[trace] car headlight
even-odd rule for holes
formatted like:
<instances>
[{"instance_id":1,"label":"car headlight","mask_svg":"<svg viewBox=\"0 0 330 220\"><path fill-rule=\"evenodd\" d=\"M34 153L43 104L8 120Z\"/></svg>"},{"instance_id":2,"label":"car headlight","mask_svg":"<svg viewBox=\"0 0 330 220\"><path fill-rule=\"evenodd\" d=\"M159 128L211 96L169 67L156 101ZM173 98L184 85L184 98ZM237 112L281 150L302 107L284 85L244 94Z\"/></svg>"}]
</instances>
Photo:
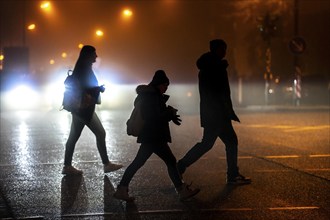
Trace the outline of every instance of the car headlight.
<instances>
[{"instance_id":1,"label":"car headlight","mask_svg":"<svg viewBox=\"0 0 330 220\"><path fill-rule=\"evenodd\" d=\"M5 108L14 109L25 110L30 109L37 108L39 103L39 96L37 92L32 88L28 85L19 85L4 93L2 98L4 103L3 102Z\"/></svg>"}]
</instances>

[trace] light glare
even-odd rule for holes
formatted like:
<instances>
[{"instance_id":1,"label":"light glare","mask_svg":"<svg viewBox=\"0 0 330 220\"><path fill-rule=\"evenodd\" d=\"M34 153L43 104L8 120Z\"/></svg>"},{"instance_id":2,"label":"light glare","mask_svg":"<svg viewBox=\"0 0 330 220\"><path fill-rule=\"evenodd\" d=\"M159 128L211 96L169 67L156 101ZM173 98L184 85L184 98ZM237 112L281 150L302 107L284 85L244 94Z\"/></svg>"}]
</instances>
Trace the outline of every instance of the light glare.
<instances>
[{"instance_id":1,"label":"light glare","mask_svg":"<svg viewBox=\"0 0 330 220\"><path fill-rule=\"evenodd\" d=\"M31 24L26 28L29 30L35 30L36 26L35 24Z\"/></svg>"},{"instance_id":2,"label":"light glare","mask_svg":"<svg viewBox=\"0 0 330 220\"><path fill-rule=\"evenodd\" d=\"M49 11L51 9L51 5L50 2L46 1L45 1L41 3L40 8L44 10Z\"/></svg>"},{"instance_id":3,"label":"light glare","mask_svg":"<svg viewBox=\"0 0 330 220\"><path fill-rule=\"evenodd\" d=\"M96 35L100 37L104 35L103 31L99 30L97 30L96 33Z\"/></svg>"},{"instance_id":4,"label":"light glare","mask_svg":"<svg viewBox=\"0 0 330 220\"><path fill-rule=\"evenodd\" d=\"M126 9L122 11L124 12L123 13L124 17L131 17L133 13L130 9Z\"/></svg>"},{"instance_id":5,"label":"light glare","mask_svg":"<svg viewBox=\"0 0 330 220\"><path fill-rule=\"evenodd\" d=\"M6 93L4 98L5 104L5 106L11 109L23 109L23 110L35 108L38 106L38 99L39 101L38 93L28 86L26 85L19 85L7 93Z\"/></svg>"}]
</instances>

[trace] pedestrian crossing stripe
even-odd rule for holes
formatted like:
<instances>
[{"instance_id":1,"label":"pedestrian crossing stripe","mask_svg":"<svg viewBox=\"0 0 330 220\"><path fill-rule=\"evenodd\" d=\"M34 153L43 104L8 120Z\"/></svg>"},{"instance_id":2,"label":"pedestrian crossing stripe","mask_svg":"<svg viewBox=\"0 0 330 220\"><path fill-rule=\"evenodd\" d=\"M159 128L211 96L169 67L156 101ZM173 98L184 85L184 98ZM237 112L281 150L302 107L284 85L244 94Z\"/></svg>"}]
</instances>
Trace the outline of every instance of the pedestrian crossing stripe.
<instances>
[{"instance_id":1,"label":"pedestrian crossing stripe","mask_svg":"<svg viewBox=\"0 0 330 220\"><path fill-rule=\"evenodd\" d=\"M304 131L319 130L326 129L330 129L330 125L322 125L308 126L304 126L286 125L275 125L257 124L254 124L250 125L240 125L243 126L253 128L264 128L279 129L283 130L285 132L291 132Z\"/></svg>"},{"instance_id":2,"label":"pedestrian crossing stripe","mask_svg":"<svg viewBox=\"0 0 330 220\"><path fill-rule=\"evenodd\" d=\"M313 210L320 209L320 207L314 206L299 206L295 207L281 207L259 208L226 208L202 209L196 210L194 211L203 212L237 212L256 211L268 210L271 211L283 211L304 210ZM187 212L187 210L177 209L169 209L167 210L140 210L130 214L142 215L145 214L182 214ZM117 215L120 213L110 212L106 212L102 213L91 213L73 214L69 214L61 215L61 217L86 217L91 216L95 217L97 216L101 216L105 217L106 216Z\"/></svg>"},{"instance_id":3,"label":"pedestrian crossing stripe","mask_svg":"<svg viewBox=\"0 0 330 220\"><path fill-rule=\"evenodd\" d=\"M259 156L238 156L238 159L247 159L260 158L275 159L279 159L296 158L307 158L305 157L314 158L323 158L330 157L330 154L316 154L312 155L277 155ZM221 157L217 157L220 159L225 159L227 158L223 156ZM207 155L201 158L204 159L208 159Z\"/></svg>"}]
</instances>

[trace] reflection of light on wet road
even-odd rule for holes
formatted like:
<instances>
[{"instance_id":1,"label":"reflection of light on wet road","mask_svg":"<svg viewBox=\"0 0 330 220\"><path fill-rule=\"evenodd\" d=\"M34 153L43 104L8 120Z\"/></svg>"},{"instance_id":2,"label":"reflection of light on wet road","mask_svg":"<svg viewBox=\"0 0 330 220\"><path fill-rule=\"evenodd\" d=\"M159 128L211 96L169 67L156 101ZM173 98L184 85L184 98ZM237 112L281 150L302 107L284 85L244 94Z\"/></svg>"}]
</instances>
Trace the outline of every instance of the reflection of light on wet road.
<instances>
[{"instance_id":1,"label":"reflection of light on wet road","mask_svg":"<svg viewBox=\"0 0 330 220\"><path fill-rule=\"evenodd\" d=\"M65 143L67 139L70 131L71 121L71 114L67 113L64 113L57 121L56 127L57 125L60 129L59 130L61 131L61 135L63 135L63 138L60 140L63 140Z\"/></svg>"},{"instance_id":2,"label":"reflection of light on wet road","mask_svg":"<svg viewBox=\"0 0 330 220\"><path fill-rule=\"evenodd\" d=\"M98 116L103 126L106 131L106 146L108 150L108 153L111 161L115 158L120 158L122 153L122 149L123 148L119 147L126 143L124 142L118 141L118 137L127 137L125 130L121 127L125 124L125 120L129 117L125 115L128 114L124 111L118 115L112 113L114 112L103 110L99 110L101 111L97 111ZM123 132L118 132L118 130L122 131Z\"/></svg>"},{"instance_id":3,"label":"reflection of light on wet road","mask_svg":"<svg viewBox=\"0 0 330 220\"><path fill-rule=\"evenodd\" d=\"M111 120L109 112L105 111L100 111L97 113L102 123L105 128L107 127L107 128L111 127L111 123L110 122Z\"/></svg>"},{"instance_id":4,"label":"reflection of light on wet road","mask_svg":"<svg viewBox=\"0 0 330 220\"><path fill-rule=\"evenodd\" d=\"M30 177L33 176L33 170L31 165L35 163L34 162L31 157L31 153L29 147L30 142L31 142L30 138L29 129L27 125L23 120L20 125L18 127L18 140L13 140L15 144L16 145L13 146L18 148L18 152L16 160L17 165L20 167L20 171L25 175Z\"/></svg>"},{"instance_id":5,"label":"reflection of light on wet road","mask_svg":"<svg viewBox=\"0 0 330 220\"><path fill-rule=\"evenodd\" d=\"M28 165L28 140L29 142L28 130L27 126L25 122L22 122L19 126L18 128L19 132L18 142L19 154L20 161L19 166L26 167L24 166Z\"/></svg>"}]
</instances>

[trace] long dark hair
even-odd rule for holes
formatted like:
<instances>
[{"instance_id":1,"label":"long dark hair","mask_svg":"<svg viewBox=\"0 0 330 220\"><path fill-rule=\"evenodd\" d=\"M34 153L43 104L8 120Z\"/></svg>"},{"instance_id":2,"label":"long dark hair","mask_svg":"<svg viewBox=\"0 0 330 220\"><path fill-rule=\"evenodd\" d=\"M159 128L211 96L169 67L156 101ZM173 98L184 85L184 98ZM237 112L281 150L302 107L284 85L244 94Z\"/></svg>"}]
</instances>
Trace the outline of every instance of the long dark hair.
<instances>
[{"instance_id":1,"label":"long dark hair","mask_svg":"<svg viewBox=\"0 0 330 220\"><path fill-rule=\"evenodd\" d=\"M86 71L86 69L91 69L93 63L87 62L90 58L95 52L96 51L95 47L94 47L90 45L84 45L81 50L78 58L73 71L73 74L81 72L84 70Z\"/></svg>"}]
</instances>

